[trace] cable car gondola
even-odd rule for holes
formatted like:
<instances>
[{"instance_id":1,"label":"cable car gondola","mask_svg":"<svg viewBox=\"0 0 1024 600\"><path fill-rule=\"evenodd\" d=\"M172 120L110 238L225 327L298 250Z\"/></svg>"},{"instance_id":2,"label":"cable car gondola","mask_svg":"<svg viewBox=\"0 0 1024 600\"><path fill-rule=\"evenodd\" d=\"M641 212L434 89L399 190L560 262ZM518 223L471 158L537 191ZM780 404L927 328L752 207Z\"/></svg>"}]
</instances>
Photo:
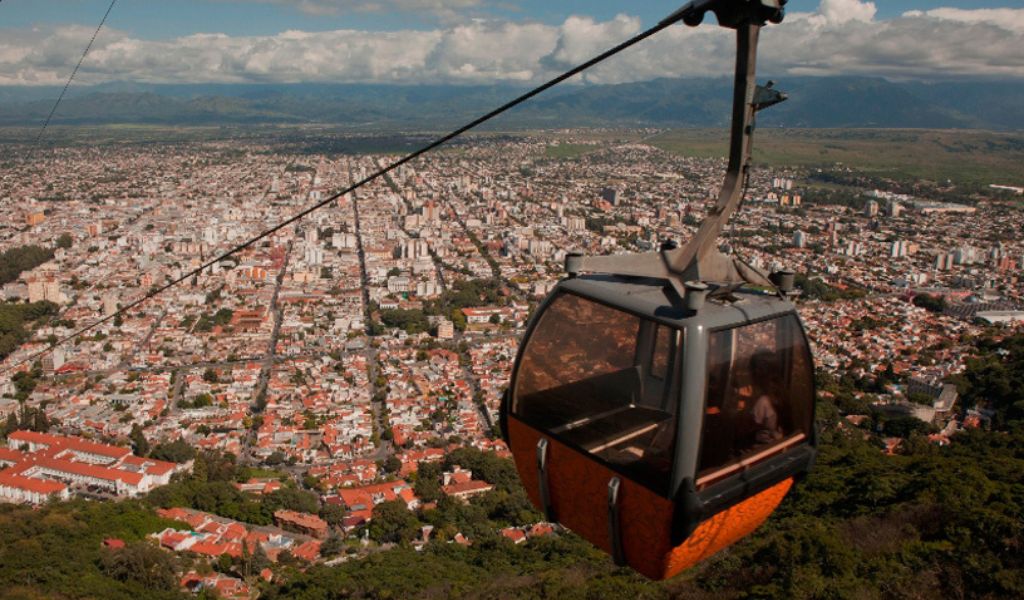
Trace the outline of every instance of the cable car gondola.
<instances>
[{"instance_id":1,"label":"cable car gondola","mask_svg":"<svg viewBox=\"0 0 1024 600\"><path fill-rule=\"evenodd\" d=\"M645 254L592 257L570 255L566 260L567 279L561 280L535 314L521 344L501 412L501 425L523 483L533 503L547 515L611 554L617 562L656 580L671 577L753 532L775 509L798 477L809 469L815 457L813 361L803 327L791 300L793 273L766 274L716 249L716 237L740 203L747 174L755 112L785 99L779 91L754 84L757 35L765 22L781 22L783 2L776 0L705 0L684 6L683 21L696 26L710 9L721 25L737 30L737 51L729 165L715 209L683 248L665 243L659 251Z\"/></svg>"}]
</instances>

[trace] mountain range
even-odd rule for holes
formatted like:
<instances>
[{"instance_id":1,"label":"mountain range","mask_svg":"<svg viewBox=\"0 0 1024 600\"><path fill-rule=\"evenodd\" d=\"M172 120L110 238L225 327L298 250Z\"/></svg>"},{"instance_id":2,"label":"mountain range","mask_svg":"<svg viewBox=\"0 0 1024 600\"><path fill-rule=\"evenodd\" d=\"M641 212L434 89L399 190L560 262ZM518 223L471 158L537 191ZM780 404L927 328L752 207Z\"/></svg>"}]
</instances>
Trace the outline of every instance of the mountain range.
<instances>
[{"instance_id":1,"label":"mountain range","mask_svg":"<svg viewBox=\"0 0 1024 600\"><path fill-rule=\"evenodd\" d=\"M328 124L354 130L440 129L454 126L491 109L526 90L508 85L483 86L352 84L190 84L178 85L115 83L73 89L62 102L51 123L55 125L91 125L125 123L177 125ZM761 114L761 126L802 127L944 128L1024 130L1024 81L991 81L900 82L868 77L786 77L777 80L777 87L789 93L790 100ZM663 79L627 84L565 86L546 93L491 123L493 129L548 128L587 126L643 127L718 127L727 124L732 81L723 77L698 79ZM61 88L0 86L0 126L34 126L43 122Z\"/></svg>"}]
</instances>

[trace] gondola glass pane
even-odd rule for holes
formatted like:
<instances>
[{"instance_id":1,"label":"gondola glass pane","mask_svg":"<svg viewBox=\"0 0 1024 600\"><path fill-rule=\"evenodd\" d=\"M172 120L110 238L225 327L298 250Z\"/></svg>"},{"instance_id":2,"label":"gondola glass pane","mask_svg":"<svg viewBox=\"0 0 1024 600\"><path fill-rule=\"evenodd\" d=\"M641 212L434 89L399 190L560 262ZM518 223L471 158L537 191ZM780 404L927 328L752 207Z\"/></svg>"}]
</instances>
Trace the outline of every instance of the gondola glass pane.
<instances>
[{"instance_id":1,"label":"gondola glass pane","mask_svg":"<svg viewBox=\"0 0 1024 600\"><path fill-rule=\"evenodd\" d=\"M675 431L675 403L669 399L675 384L677 331L572 294L561 294L548 306L527 342L517 377L511 412L526 423L625 471L628 476L661 491L668 485Z\"/></svg>"},{"instance_id":2,"label":"gondola glass pane","mask_svg":"<svg viewBox=\"0 0 1024 600\"><path fill-rule=\"evenodd\" d=\"M668 377L669 363L671 356L671 339L675 330L669 327L662 325L658 325L656 334L654 340L655 345L652 363L651 372L652 376L663 380Z\"/></svg>"},{"instance_id":3,"label":"gondola glass pane","mask_svg":"<svg viewBox=\"0 0 1024 600\"><path fill-rule=\"evenodd\" d=\"M801 439L810 432L813 397L813 376L808 349L800 326L794 314L779 318L713 333L710 338L708 358L708 382L699 471L699 481L717 473L726 474L732 468L753 462Z\"/></svg>"}]
</instances>

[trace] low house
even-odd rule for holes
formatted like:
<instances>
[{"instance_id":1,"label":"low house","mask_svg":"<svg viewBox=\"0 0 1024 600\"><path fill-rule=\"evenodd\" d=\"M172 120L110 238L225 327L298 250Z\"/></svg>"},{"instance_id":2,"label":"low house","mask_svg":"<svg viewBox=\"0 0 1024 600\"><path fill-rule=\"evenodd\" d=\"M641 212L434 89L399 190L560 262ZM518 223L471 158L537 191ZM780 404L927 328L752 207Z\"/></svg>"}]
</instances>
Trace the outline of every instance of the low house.
<instances>
[{"instance_id":1,"label":"low house","mask_svg":"<svg viewBox=\"0 0 1024 600\"><path fill-rule=\"evenodd\" d=\"M282 509L274 513L275 522L279 527L314 537L318 539L325 539L329 532L329 527L327 523L317 515Z\"/></svg>"}]
</instances>

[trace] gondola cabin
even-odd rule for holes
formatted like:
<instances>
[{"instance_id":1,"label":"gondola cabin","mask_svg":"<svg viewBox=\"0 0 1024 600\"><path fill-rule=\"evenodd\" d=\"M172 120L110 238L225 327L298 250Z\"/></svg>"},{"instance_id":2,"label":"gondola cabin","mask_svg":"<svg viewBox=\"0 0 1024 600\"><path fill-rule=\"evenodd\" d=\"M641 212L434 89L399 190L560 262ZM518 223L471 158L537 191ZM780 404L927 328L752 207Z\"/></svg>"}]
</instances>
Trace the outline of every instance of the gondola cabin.
<instances>
[{"instance_id":1,"label":"gondola cabin","mask_svg":"<svg viewBox=\"0 0 1024 600\"><path fill-rule=\"evenodd\" d=\"M672 576L752 532L769 516L792 485L794 477L808 468L814 456L812 360L800 321L791 302L765 293L741 291L707 299L698 310L688 309L669 286L656 280L633 280L611 276L585 276L563 281L539 310L522 344L504 417L507 436L521 478L532 502L549 516L650 578L660 579Z\"/></svg>"},{"instance_id":2,"label":"gondola cabin","mask_svg":"<svg viewBox=\"0 0 1024 600\"><path fill-rule=\"evenodd\" d=\"M565 265L570 277L560 282L535 314L521 345L501 413L501 424L522 481L533 503L547 515L648 577L659 579L673 576L751 533L772 513L800 475L809 469L815 456L813 361L801 322L791 301L793 273L781 270L770 276L717 248L717 236L741 202L749 173L755 113L787 99L770 83L762 87L755 84L756 50L761 26L783 21L781 0L693 0L674 15L695 26L712 10L722 26L736 29L737 48L728 168L716 203L686 246L664 243L658 252L604 256L568 255Z\"/></svg>"}]
</instances>

